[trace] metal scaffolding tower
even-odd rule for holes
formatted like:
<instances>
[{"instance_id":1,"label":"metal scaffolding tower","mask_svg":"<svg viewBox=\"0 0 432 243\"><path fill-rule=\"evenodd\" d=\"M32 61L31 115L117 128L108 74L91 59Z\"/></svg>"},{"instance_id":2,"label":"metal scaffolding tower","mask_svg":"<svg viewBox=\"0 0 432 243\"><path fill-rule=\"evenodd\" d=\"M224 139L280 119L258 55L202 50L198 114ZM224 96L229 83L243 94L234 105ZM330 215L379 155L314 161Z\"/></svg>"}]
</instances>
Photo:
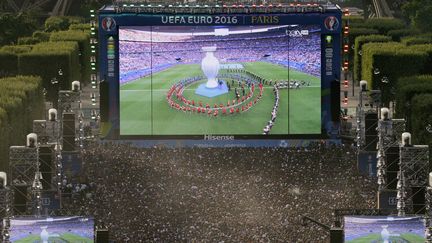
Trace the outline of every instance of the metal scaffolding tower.
<instances>
[{"instance_id":1,"label":"metal scaffolding tower","mask_svg":"<svg viewBox=\"0 0 432 243\"><path fill-rule=\"evenodd\" d=\"M37 134L39 144L43 145L48 144L56 144L58 143L60 138L59 127L59 123L57 120L53 121L47 120L34 120L33 123L33 132Z\"/></svg>"},{"instance_id":2,"label":"metal scaffolding tower","mask_svg":"<svg viewBox=\"0 0 432 243\"><path fill-rule=\"evenodd\" d=\"M360 81L361 88L359 92L359 103L356 108L357 126L357 146L358 150L365 150L365 148L371 148L371 142L366 137L368 133L373 133L369 130L372 126L366 127L366 117L370 114L379 114L379 109L381 105L381 91L377 90L367 90L367 81Z\"/></svg>"},{"instance_id":3,"label":"metal scaffolding tower","mask_svg":"<svg viewBox=\"0 0 432 243\"><path fill-rule=\"evenodd\" d=\"M395 165L400 162L397 160L391 161L385 156L391 147L398 147L400 143L400 139L402 134L405 130L405 121L402 119L380 119L378 122L377 133L378 131L377 156L377 170L379 190L388 189L389 185L394 181L387 181L386 178L387 168L391 167L395 162Z\"/></svg>"},{"instance_id":4,"label":"metal scaffolding tower","mask_svg":"<svg viewBox=\"0 0 432 243\"><path fill-rule=\"evenodd\" d=\"M60 131L62 144L63 146L64 139L62 136L65 124L64 119L64 114L68 114L72 115L73 114L75 118L75 128L68 127L67 129L74 129L78 139L77 139L80 149L83 145L84 131L83 116L81 108L81 91L72 91L60 90L59 93L59 103L58 101L59 110L58 110L60 122Z\"/></svg>"},{"instance_id":5,"label":"metal scaffolding tower","mask_svg":"<svg viewBox=\"0 0 432 243\"><path fill-rule=\"evenodd\" d=\"M35 174L38 170L38 147L16 146L11 146L9 152L9 169L10 185L13 195L13 199L11 205L14 211L14 214L23 214L27 212L28 208L28 205L26 204L31 202L32 198L28 190L33 184Z\"/></svg>"},{"instance_id":6,"label":"metal scaffolding tower","mask_svg":"<svg viewBox=\"0 0 432 243\"><path fill-rule=\"evenodd\" d=\"M425 193L424 189L427 187L428 183L429 161L429 147L426 145L415 145L411 146L400 146L400 174L404 176L399 176L398 186L400 183L401 187L397 189L401 194L406 193L405 197L404 197L407 213L418 214L425 210L426 206L424 200L417 200L414 198L421 198Z\"/></svg>"}]
</instances>

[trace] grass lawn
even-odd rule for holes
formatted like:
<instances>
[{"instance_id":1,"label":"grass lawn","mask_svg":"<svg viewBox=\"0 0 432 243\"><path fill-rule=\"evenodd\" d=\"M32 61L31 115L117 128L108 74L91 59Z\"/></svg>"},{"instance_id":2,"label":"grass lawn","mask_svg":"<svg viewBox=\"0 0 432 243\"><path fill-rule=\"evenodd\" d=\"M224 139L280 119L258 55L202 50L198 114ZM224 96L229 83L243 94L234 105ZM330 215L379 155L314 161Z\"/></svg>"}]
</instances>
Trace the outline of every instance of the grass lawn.
<instances>
[{"instance_id":1,"label":"grass lawn","mask_svg":"<svg viewBox=\"0 0 432 243\"><path fill-rule=\"evenodd\" d=\"M176 66L141 79L122 85L120 89L120 135L172 135L235 134L261 134L263 129L270 117L274 102L272 87L265 87L262 99L247 112L234 115L220 116L211 119L205 115L184 113L170 108L166 100L166 93L172 84L188 77L203 75L200 66L196 64L186 64ZM281 66L263 62L256 62L252 63L242 63L246 69L267 79L278 80L297 79L311 82L311 86L298 89L280 89L280 101L277 119L270 134L319 134L321 130L321 97L320 78L292 70L288 73L288 69ZM196 95L193 90L199 84L193 84L185 90L184 95L190 100L201 101L205 104L224 103L234 97L234 91L214 98L207 98Z\"/></svg>"}]
</instances>

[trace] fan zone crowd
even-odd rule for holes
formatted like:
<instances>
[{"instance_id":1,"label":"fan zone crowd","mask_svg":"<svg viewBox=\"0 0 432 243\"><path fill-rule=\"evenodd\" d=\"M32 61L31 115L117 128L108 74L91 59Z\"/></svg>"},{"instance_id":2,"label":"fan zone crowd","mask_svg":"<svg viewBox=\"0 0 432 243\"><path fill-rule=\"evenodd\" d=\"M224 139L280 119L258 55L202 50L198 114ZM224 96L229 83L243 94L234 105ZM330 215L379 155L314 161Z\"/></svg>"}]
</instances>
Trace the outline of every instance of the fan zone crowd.
<instances>
[{"instance_id":1,"label":"fan zone crowd","mask_svg":"<svg viewBox=\"0 0 432 243\"><path fill-rule=\"evenodd\" d=\"M69 209L77 208L95 217L98 227L107 227L110 232L110 238L116 242L312 242L316 243L328 241L328 232L312 224L303 227L301 221L302 215L307 215L327 225L332 225L334 221L332 213L335 208L376 208L375 202L376 182L371 179L357 173L355 151L351 146L326 145L319 143L300 148L168 148L162 146L151 148L138 148L125 144L101 144L95 143L87 145L83 152L83 160L85 167L86 193L75 196L69 205Z\"/></svg>"}]
</instances>

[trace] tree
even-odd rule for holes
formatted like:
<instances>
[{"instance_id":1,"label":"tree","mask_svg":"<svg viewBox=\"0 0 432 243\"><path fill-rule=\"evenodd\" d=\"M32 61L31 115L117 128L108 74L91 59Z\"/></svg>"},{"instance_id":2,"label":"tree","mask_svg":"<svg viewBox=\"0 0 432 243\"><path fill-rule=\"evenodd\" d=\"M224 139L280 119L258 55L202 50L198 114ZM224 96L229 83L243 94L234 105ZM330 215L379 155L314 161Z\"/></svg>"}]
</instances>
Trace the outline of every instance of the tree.
<instances>
[{"instance_id":1,"label":"tree","mask_svg":"<svg viewBox=\"0 0 432 243\"><path fill-rule=\"evenodd\" d=\"M422 31L429 32L432 30L432 3L431 5L420 9L416 12L416 14L412 20L414 25L415 26Z\"/></svg>"},{"instance_id":2,"label":"tree","mask_svg":"<svg viewBox=\"0 0 432 243\"><path fill-rule=\"evenodd\" d=\"M9 13L0 14L0 45L11 44L16 43L19 37L31 36L32 32L36 29L37 25L37 21L29 15L25 13L21 13L17 15Z\"/></svg>"},{"instance_id":3,"label":"tree","mask_svg":"<svg viewBox=\"0 0 432 243\"><path fill-rule=\"evenodd\" d=\"M412 0L402 6L402 11L405 17L410 20L414 27L418 28L420 30L429 32L431 31L432 23L432 18L431 14L432 8L432 1L428 0Z\"/></svg>"}]
</instances>

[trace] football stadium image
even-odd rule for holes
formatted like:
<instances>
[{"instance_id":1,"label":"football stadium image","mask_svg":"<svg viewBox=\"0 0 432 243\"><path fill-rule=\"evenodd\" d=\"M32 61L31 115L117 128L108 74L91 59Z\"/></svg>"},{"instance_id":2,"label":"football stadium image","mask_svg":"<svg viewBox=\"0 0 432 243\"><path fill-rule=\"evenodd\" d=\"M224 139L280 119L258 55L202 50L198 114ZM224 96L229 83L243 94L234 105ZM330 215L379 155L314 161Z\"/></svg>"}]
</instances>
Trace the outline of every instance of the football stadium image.
<instances>
[{"instance_id":1,"label":"football stadium image","mask_svg":"<svg viewBox=\"0 0 432 243\"><path fill-rule=\"evenodd\" d=\"M316 26L285 25L281 26L160 26L119 27L120 77L120 135L190 135L215 134L321 134L321 45L320 28Z\"/></svg>"},{"instance_id":2,"label":"football stadium image","mask_svg":"<svg viewBox=\"0 0 432 243\"><path fill-rule=\"evenodd\" d=\"M16 243L35 243L33 242L48 243L54 242L63 243L89 243L94 242L94 223L92 218L82 217L78 216L72 217L57 217L51 218L19 217L11 220L11 226L10 231L13 237L11 237L10 241Z\"/></svg>"},{"instance_id":3,"label":"football stadium image","mask_svg":"<svg viewBox=\"0 0 432 243\"><path fill-rule=\"evenodd\" d=\"M368 242L384 243L398 242L403 243L421 243L425 241L424 236L425 229L424 224L424 220L420 217L389 217L377 216L373 217L361 216L347 216L345 219L345 243L370 243Z\"/></svg>"}]
</instances>

